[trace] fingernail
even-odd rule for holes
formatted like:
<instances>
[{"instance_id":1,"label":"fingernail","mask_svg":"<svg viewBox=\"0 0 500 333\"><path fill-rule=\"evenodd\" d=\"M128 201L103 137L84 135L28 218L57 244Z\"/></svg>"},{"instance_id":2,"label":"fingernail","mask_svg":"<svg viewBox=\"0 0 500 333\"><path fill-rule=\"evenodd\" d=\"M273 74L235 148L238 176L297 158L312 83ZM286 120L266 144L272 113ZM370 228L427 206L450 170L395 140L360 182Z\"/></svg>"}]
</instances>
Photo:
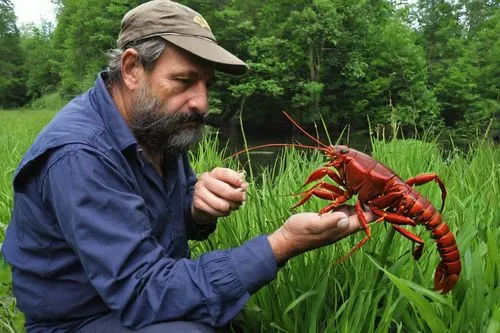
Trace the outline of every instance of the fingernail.
<instances>
[{"instance_id":1,"label":"fingernail","mask_svg":"<svg viewBox=\"0 0 500 333\"><path fill-rule=\"evenodd\" d=\"M243 193L242 196L242 198L243 204L246 200L246 193Z\"/></svg>"},{"instance_id":2,"label":"fingernail","mask_svg":"<svg viewBox=\"0 0 500 333\"><path fill-rule=\"evenodd\" d=\"M342 219L338 221L337 226L337 228L342 229L346 229L349 225L348 219L346 218L342 218Z\"/></svg>"}]
</instances>

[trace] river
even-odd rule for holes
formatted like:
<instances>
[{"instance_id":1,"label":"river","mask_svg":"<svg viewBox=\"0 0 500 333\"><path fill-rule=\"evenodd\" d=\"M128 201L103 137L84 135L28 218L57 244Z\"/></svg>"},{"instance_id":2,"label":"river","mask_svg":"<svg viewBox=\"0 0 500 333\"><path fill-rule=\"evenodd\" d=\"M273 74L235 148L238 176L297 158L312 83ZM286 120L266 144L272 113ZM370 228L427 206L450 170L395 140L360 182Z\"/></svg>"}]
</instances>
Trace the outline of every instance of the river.
<instances>
[{"instance_id":1,"label":"river","mask_svg":"<svg viewBox=\"0 0 500 333\"><path fill-rule=\"evenodd\" d=\"M245 140L248 147L253 147L266 144L275 143L299 143L314 146L318 146L314 142L303 134L297 131L283 130L252 132L246 132L244 137L240 129L236 127L231 128L222 128L218 130L218 136L221 149L227 147L227 155L243 150L245 146ZM330 139L333 144L338 144L347 145L356 149L370 154L371 148L370 138L367 131L350 132L346 131L343 133L330 133ZM276 158L282 147L267 147L252 152L252 164L254 171L263 167L270 167L274 165ZM323 133L319 135L321 143L329 144L328 136ZM244 154L241 159L245 159Z\"/></svg>"}]
</instances>

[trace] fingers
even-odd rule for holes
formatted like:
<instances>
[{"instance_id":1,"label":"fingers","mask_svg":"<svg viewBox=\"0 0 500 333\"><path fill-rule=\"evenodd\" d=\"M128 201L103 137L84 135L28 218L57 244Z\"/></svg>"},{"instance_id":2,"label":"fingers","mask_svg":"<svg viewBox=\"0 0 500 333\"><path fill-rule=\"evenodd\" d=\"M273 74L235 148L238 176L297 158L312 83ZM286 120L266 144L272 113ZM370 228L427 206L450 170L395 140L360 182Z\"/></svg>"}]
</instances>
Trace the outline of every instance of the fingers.
<instances>
[{"instance_id":1,"label":"fingers","mask_svg":"<svg viewBox=\"0 0 500 333\"><path fill-rule=\"evenodd\" d=\"M319 230L324 230L333 229L344 230L346 236L362 229L363 229L354 206L345 205L340 207L332 213L317 215L318 219L312 221L312 225ZM367 211L363 213L367 223L374 221L375 217L371 211Z\"/></svg>"},{"instance_id":2,"label":"fingers","mask_svg":"<svg viewBox=\"0 0 500 333\"><path fill-rule=\"evenodd\" d=\"M230 169L220 168L216 168L212 172L201 175L197 184L196 184L200 193L208 204L212 203L217 206L218 201L220 206L222 201L228 202L226 204L222 204L226 209L227 204L241 204L246 198L246 192L248 185L245 181L242 174Z\"/></svg>"},{"instance_id":3,"label":"fingers","mask_svg":"<svg viewBox=\"0 0 500 333\"><path fill-rule=\"evenodd\" d=\"M348 215L345 213L340 211L336 211L332 213L322 214L320 215L312 213L311 218L311 231L314 233L319 233L330 230L336 229L341 230L345 230L349 226L348 219Z\"/></svg>"},{"instance_id":4,"label":"fingers","mask_svg":"<svg viewBox=\"0 0 500 333\"><path fill-rule=\"evenodd\" d=\"M244 172L238 172L228 168L214 168L211 172L202 174L204 175L199 176L201 181L205 176L209 179L211 178L217 180L226 185L231 186L234 188L238 188L244 184Z\"/></svg>"},{"instance_id":5,"label":"fingers","mask_svg":"<svg viewBox=\"0 0 500 333\"><path fill-rule=\"evenodd\" d=\"M318 242L312 248L326 245L334 243L360 230L364 229L355 209L348 207L340 207L335 212L318 215L313 213L303 213L292 216L291 223L288 227L296 229L295 233L305 235L309 234L311 243ZM367 223L374 221L374 214L368 211L362 213ZM304 227L303 231L296 231ZM298 219L301 223L295 223Z\"/></svg>"},{"instance_id":6,"label":"fingers","mask_svg":"<svg viewBox=\"0 0 500 333\"><path fill-rule=\"evenodd\" d=\"M205 187L201 186L196 188L195 189L195 194L193 197L193 206L197 209L205 212L213 216L218 217L227 216L231 211L239 208L244 200L241 192L237 195L241 198L237 201L233 201L223 197L217 195ZM226 195L229 196L234 196L232 195Z\"/></svg>"},{"instance_id":7,"label":"fingers","mask_svg":"<svg viewBox=\"0 0 500 333\"><path fill-rule=\"evenodd\" d=\"M352 234L363 229L362 225L356 212L355 211L349 215L346 222L347 226L344 233L343 232L342 237L344 237ZM363 214L365 218L367 223L369 223L375 220L375 215L370 211L364 211Z\"/></svg>"},{"instance_id":8,"label":"fingers","mask_svg":"<svg viewBox=\"0 0 500 333\"><path fill-rule=\"evenodd\" d=\"M332 244L357 231L361 228L356 212L348 208L344 208L331 213L320 214L316 213L298 213L290 216L282 226L268 237L272 248L278 262L282 262L296 255L324 246ZM367 221L372 219L372 214L366 211L365 216Z\"/></svg>"},{"instance_id":9,"label":"fingers","mask_svg":"<svg viewBox=\"0 0 500 333\"><path fill-rule=\"evenodd\" d=\"M225 168L216 168L210 172L203 173L199 178L195 186L193 198L193 212L199 216L202 213L214 217L221 217L229 215L232 211L238 209L246 199L246 191L249 185L244 180L244 174Z\"/></svg>"}]
</instances>

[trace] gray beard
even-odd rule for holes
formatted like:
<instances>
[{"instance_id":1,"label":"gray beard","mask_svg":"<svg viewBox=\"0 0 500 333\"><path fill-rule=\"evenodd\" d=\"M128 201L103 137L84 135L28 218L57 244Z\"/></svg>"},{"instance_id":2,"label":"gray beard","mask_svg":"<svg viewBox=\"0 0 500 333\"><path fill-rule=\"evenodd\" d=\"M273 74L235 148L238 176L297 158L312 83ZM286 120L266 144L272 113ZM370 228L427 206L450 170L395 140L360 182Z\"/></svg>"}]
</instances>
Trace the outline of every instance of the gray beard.
<instances>
[{"instance_id":1,"label":"gray beard","mask_svg":"<svg viewBox=\"0 0 500 333\"><path fill-rule=\"evenodd\" d=\"M144 83L139 89L132 103L130 114L130 126L133 133L140 145L151 153L167 157L175 157L181 154L197 143L198 143L202 135L202 130L204 118L201 114L193 111L187 112L169 112L165 107L164 103L153 93L148 85Z\"/></svg>"}]
</instances>

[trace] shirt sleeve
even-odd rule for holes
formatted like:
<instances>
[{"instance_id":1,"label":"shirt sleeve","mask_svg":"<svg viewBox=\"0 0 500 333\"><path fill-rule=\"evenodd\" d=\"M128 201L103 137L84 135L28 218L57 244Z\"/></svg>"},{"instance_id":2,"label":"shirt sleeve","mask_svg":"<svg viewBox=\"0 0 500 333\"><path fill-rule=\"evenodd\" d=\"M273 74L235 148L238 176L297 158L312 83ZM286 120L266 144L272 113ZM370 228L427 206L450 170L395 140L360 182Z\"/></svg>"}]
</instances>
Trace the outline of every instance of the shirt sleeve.
<instances>
[{"instance_id":1,"label":"shirt sleeve","mask_svg":"<svg viewBox=\"0 0 500 333\"><path fill-rule=\"evenodd\" d=\"M110 309L118 312L123 323L131 328L138 328L159 322L173 320L191 320L215 326L223 326L239 313L251 294L276 277L278 268L267 237L263 235L255 238L236 248L209 252L194 260L185 259L175 260L166 256L165 251L152 235L144 200L134 192L133 182L119 165L105 155L90 148L80 148L66 151L47 170L41 184L42 197L57 219L64 236L78 257L91 283Z\"/></svg>"}]
</instances>

